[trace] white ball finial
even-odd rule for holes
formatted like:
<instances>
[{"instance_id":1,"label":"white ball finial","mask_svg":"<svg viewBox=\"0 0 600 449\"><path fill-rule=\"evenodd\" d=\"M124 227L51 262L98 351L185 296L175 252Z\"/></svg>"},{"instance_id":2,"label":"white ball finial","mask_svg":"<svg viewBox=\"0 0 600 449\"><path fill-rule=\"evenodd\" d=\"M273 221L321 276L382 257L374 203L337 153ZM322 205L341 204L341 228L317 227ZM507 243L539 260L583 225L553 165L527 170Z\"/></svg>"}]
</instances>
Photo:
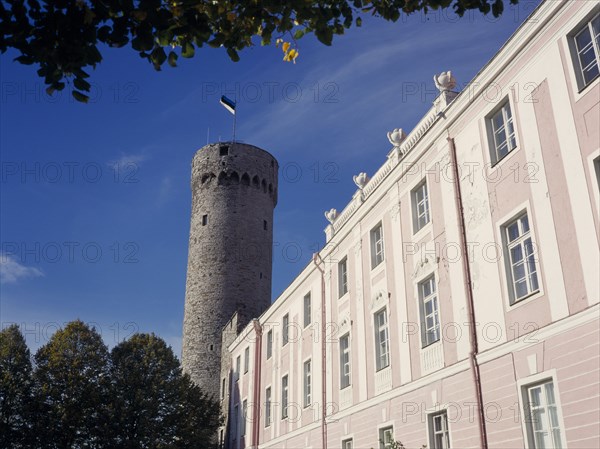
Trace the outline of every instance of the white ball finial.
<instances>
[{"instance_id":1,"label":"white ball finial","mask_svg":"<svg viewBox=\"0 0 600 449\"><path fill-rule=\"evenodd\" d=\"M433 77L436 88L441 92L448 91L452 91L456 86L456 80L452 75L451 71L447 71Z\"/></svg>"},{"instance_id":2,"label":"white ball finial","mask_svg":"<svg viewBox=\"0 0 600 449\"><path fill-rule=\"evenodd\" d=\"M392 131L387 133L388 140L389 140L391 144L395 147L399 147L406 137L406 135L401 128L397 128Z\"/></svg>"},{"instance_id":3,"label":"white ball finial","mask_svg":"<svg viewBox=\"0 0 600 449\"><path fill-rule=\"evenodd\" d=\"M333 224L338 215L337 209L333 208L328 211L327 210L324 214L326 218L329 223Z\"/></svg>"},{"instance_id":4,"label":"white ball finial","mask_svg":"<svg viewBox=\"0 0 600 449\"><path fill-rule=\"evenodd\" d=\"M357 187L361 190L365 187L369 180L369 179L368 175L364 172L362 172L357 175L353 176L353 180Z\"/></svg>"}]
</instances>

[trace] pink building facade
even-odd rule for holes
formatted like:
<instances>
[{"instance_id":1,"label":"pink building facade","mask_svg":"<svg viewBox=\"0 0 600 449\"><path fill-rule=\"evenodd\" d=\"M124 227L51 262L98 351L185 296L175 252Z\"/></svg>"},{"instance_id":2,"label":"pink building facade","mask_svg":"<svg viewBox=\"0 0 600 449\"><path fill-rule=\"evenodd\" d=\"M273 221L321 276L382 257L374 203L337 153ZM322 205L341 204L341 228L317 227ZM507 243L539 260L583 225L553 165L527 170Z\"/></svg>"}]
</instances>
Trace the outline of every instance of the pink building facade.
<instances>
[{"instance_id":1,"label":"pink building facade","mask_svg":"<svg viewBox=\"0 0 600 449\"><path fill-rule=\"evenodd\" d=\"M377 173L356 176L357 192L343 210L327 212L326 246L261 317L246 327L229 347L234 369L222 382L221 399L230 416L220 436L224 446L233 449L250 448L390 448L398 440L407 448L600 448L599 244L600 228L600 9L594 1L555 1L544 2L458 96L450 73L436 78L441 97L408 136L399 131L389 136L393 147Z\"/></svg>"}]
</instances>

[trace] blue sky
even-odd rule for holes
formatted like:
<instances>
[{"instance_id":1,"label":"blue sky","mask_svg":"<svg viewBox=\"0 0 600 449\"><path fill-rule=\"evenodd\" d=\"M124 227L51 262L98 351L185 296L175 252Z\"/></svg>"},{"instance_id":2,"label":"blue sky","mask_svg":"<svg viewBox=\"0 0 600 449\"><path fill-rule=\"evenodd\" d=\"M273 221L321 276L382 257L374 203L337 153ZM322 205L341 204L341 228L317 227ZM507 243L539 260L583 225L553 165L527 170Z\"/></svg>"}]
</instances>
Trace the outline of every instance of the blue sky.
<instances>
[{"instance_id":1,"label":"blue sky","mask_svg":"<svg viewBox=\"0 0 600 449\"><path fill-rule=\"evenodd\" d=\"M180 59L180 67L156 72L130 49L108 50L91 78L93 87L90 105L77 104L66 91L49 98L33 67L14 64L10 52L0 57L1 94L0 101L0 234L1 246L0 324L19 323L32 350L45 343L57 327L77 317L96 326L110 347L135 331L158 333L180 354L190 210L190 162L196 150L206 144L208 132L211 141L231 139L232 117L219 103L220 94L238 98L237 138L270 151L280 161L279 202L275 212L274 237L273 298L277 297L309 261L312 253L324 246L324 211L334 207L341 211L356 190L351 177L362 171L371 174L383 163L391 147L385 133L398 126L408 132L428 110L436 94L432 75L451 69L460 87L468 83L534 9L538 0L521 0L521 5L508 7L502 19L485 18L474 13L459 20L448 12L414 15L395 24L366 18L362 27L335 39L333 47L325 47L309 36L300 41L298 64L283 63L281 50L274 47L258 47L241 52L241 61L233 64L221 49L200 49L193 60Z\"/></svg>"}]
</instances>

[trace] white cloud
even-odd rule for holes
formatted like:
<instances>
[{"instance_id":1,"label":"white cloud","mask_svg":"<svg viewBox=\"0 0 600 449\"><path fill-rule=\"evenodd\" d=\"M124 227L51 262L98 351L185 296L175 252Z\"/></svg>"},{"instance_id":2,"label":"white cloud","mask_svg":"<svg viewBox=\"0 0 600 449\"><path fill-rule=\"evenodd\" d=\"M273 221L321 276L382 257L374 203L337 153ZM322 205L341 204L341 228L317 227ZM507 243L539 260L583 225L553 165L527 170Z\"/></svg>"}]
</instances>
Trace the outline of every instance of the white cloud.
<instances>
[{"instance_id":1,"label":"white cloud","mask_svg":"<svg viewBox=\"0 0 600 449\"><path fill-rule=\"evenodd\" d=\"M0 254L0 282L5 284L12 283L16 283L22 280L37 277L44 276L42 271L33 267L28 267L22 264L12 255Z\"/></svg>"},{"instance_id":2,"label":"white cloud","mask_svg":"<svg viewBox=\"0 0 600 449\"><path fill-rule=\"evenodd\" d=\"M109 161L108 165L112 167L122 168L127 167L133 165L138 165L148 159L147 153L141 152L136 154L127 154L121 153L121 156L119 158Z\"/></svg>"}]
</instances>

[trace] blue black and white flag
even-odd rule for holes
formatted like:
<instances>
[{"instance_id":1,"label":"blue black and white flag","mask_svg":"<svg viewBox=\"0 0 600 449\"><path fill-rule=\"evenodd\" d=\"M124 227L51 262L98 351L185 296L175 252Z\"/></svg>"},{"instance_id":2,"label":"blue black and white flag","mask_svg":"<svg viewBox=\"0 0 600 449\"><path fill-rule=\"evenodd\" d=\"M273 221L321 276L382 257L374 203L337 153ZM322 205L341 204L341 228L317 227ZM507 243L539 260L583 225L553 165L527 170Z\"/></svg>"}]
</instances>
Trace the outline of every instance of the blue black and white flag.
<instances>
[{"instance_id":1,"label":"blue black and white flag","mask_svg":"<svg viewBox=\"0 0 600 449\"><path fill-rule=\"evenodd\" d=\"M235 115L236 102L232 100L225 96L221 96L220 103L230 112Z\"/></svg>"}]
</instances>

